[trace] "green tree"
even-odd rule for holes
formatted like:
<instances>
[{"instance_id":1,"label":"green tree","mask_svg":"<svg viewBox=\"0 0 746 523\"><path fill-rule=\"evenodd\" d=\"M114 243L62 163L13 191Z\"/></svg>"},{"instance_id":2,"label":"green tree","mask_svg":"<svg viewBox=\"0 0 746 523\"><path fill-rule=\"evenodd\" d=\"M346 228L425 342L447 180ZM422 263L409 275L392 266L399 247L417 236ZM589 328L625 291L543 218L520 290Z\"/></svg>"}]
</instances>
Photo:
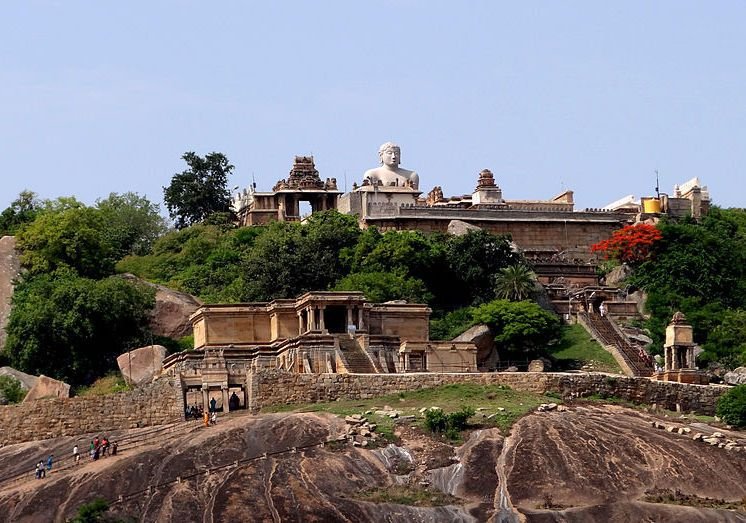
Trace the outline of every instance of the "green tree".
<instances>
[{"instance_id":1,"label":"green tree","mask_svg":"<svg viewBox=\"0 0 746 523\"><path fill-rule=\"evenodd\" d=\"M230 193L228 187L228 177L232 172L234 167L222 153L215 152L208 154L203 158L193 152L187 152L181 157L187 164L189 168L173 176L170 185L164 188L164 201L169 211L171 218L175 220L175 226L180 229L205 220L214 213L230 213Z\"/></svg>"},{"instance_id":2,"label":"green tree","mask_svg":"<svg viewBox=\"0 0 746 523\"><path fill-rule=\"evenodd\" d=\"M731 369L746 364L746 310L741 309L725 310L721 316L720 324L712 328L704 346L704 351L697 359L702 363L718 362Z\"/></svg>"},{"instance_id":3,"label":"green tree","mask_svg":"<svg viewBox=\"0 0 746 523\"><path fill-rule=\"evenodd\" d=\"M509 352L518 353L534 352L554 342L560 334L560 321L555 315L544 310L536 303L528 301L513 302L505 300L496 300L472 309L472 313L474 324L486 324L497 333L495 340L504 349Z\"/></svg>"},{"instance_id":4,"label":"green tree","mask_svg":"<svg viewBox=\"0 0 746 523\"><path fill-rule=\"evenodd\" d=\"M683 311L694 328L694 338L696 342L707 346L708 337L725 318L724 313L727 309L746 308L746 232L741 228L744 221L742 211L724 210L715 208L699 223L690 220L661 222L658 226L663 237L654 244L647 260L639 266L628 280L630 284L643 288L648 294L646 308L651 318L645 323L655 341L655 351L661 351L665 328L675 311ZM714 357L726 356L725 352L718 352L711 343L702 362L712 362ZM730 365L735 360L731 359L725 364Z\"/></svg>"},{"instance_id":5,"label":"green tree","mask_svg":"<svg viewBox=\"0 0 746 523\"><path fill-rule=\"evenodd\" d=\"M293 298L304 292L328 289L349 272L348 257L339 256L340 251L348 251L354 247L360 234L356 219L332 210L321 213L314 213L306 223L273 222L258 238L243 262L242 275L244 283L243 300L252 301L265 301L278 298Z\"/></svg>"},{"instance_id":6,"label":"green tree","mask_svg":"<svg viewBox=\"0 0 746 523\"><path fill-rule=\"evenodd\" d=\"M104 234L112 247L115 259L119 259L129 254L144 255L149 253L155 240L165 233L167 229L165 220L159 213L159 206L151 202L145 197L133 192L128 192L123 194L112 193L105 199L97 199L96 206L102 215L104 223Z\"/></svg>"},{"instance_id":7,"label":"green tree","mask_svg":"<svg viewBox=\"0 0 746 523\"><path fill-rule=\"evenodd\" d=\"M450 276L442 283L450 283L449 288L444 288L440 291L448 294L441 300L452 305L469 305L487 302L495 298L495 292L493 288L493 281L496 273L502 269L520 263L520 256L512 250L508 237L495 235L483 230L469 232L460 236L449 235L446 240L446 255Z\"/></svg>"},{"instance_id":8,"label":"green tree","mask_svg":"<svg viewBox=\"0 0 746 523\"><path fill-rule=\"evenodd\" d=\"M150 338L147 328L149 311L154 307L154 289L134 284L119 277L111 277L101 280L82 278L69 269L60 269L51 273L23 279L15 289L8 323L5 353L14 367L32 374L43 374L67 381L72 384L86 384L116 368L115 357L127 350L146 343Z\"/></svg>"},{"instance_id":9,"label":"green tree","mask_svg":"<svg viewBox=\"0 0 746 523\"><path fill-rule=\"evenodd\" d=\"M115 251L106 231L106 222L101 212L97 209L85 207L68 207L58 212L44 212L20 231L17 237L17 245L21 253L21 262L31 275L52 272L59 268L72 268L82 276L94 278L105 277L113 272L115 260Z\"/></svg>"},{"instance_id":10,"label":"green tree","mask_svg":"<svg viewBox=\"0 0 746 523\"><path fill-rule=\"evenodd\" d=\"M746 385L738 385L721 396L718 400L716 408L716 413L722 420L731 425L738 427L746 427Z\"/></svg>"},{"instance_id":11,"label":"green tree","mask_svg":"<svg viewBox=\"0 0 746 523\"><path fill-rule=\"evenodd\" d=\"M335 290L342 291L360 291L364 293L367 299L375 303L380 303L393 300L405 300L411 303L428 303L432 298L424 283L420 280L413 278L409 278L393 273L369 272L367 273L352 273L342 278L335 286Z\"/></svg>"},{"instance_id":12,"label":"green tree","mask_svg":"<svg viewBox=\"0 0 746 523\"><path fill-rule=\"evenodd\" d=\"M26 391L19 380L11 376L4 375L0 375L0 395L4 396L9 403L20 403L24 398L26 394Z\"/></svg>"},{"instance_id":13,"label":"green tree","mask_svg":"<svg viewBox=\"0 0 746 523\"><path fill-rule=\"evenodd\" d=\"M17 199L12 202L10 206L3 211L0 215L0 236L9 235L15 235L21 227L33 221L42 211L42 206L35 193L28 190L23 190L19 195Z\"/></svg>"},{"instance_id":14,"label":"green tree","mask_svg":"<svg viewBox=\"0 0 746 523\"><path fill-rule=\"evenodd\" d=\"M523 264L516 264L501 269L495 278L495 293L498 298L514 301L520 301L525 300L531 297L535 291L536 277L532 270Z\"/></svg>"}]
</instances>

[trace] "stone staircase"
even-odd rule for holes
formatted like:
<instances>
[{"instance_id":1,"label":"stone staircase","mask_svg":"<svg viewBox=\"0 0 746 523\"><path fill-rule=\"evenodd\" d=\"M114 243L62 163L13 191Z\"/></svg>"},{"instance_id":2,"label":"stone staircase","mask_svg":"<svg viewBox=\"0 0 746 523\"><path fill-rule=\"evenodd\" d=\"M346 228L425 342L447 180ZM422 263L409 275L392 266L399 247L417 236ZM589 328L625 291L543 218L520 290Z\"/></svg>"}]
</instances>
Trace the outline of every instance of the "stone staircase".
<instances>
[{"instance_id":1,"label":"stone staircase","mask_svg":"<svg viewBox=\"0 0 746 523\"><path fill-rule=\"evenodd\" d=\"M377 373L377 372L371 360L363 350L355 339L348 336L343 335L339 337L339 347L345 366L350 373Z\"/></svg>"},{"instance_id":2,"label":"stone staircase","mask_svg":"<svg viewBox=\"0 0 746 523\"><path fill-rule=\"evenodd\" d=\"M580 321L590 332L597 341L616 352L617 356L621 358L628 371L635 376L648 377L652 375L654 370L652 359L639 348L635 346L615 328L610 319L606 316L594 313L579 313L578 316Z\"/></svg>"}]
</instances>

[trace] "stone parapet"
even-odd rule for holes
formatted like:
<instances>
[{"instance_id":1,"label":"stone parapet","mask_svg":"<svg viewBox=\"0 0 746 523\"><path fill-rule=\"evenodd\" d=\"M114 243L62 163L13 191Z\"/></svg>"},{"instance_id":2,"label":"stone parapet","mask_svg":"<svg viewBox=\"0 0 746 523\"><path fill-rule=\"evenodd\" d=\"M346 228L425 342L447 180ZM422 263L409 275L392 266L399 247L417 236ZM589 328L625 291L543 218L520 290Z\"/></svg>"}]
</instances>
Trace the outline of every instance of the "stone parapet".
<instances>
[{"instance_id":1,"label":"stone parapet","mask_svg":"<svg viewBox=\"0 0 746 523\"><path fill-rule=\"evenodd\" d=\"M504 385L516 390L537 393L557 392L565 399L580 398L596 395L619 398L636 403L655 404L666 409L710 415L714 414L717 400L728 388L724 386L688 384L656 381L646 378L626 377L597 373L423 373L366 375L344 374L294 374L272 370L262 370L250 375L247 381L249 385L249 404L254 411L273 405L284 404L334 401L338 399L364 399L456 383L470 383L484 385Z\"/></svg>"},{"instance_id":2,"label":"stone parapet","mask_svg":"<svg viewBox=\"0 0 746 523\"><path fill-rule=\"evenodd\" d=\"M184 419L184 404L180 381L175 378L159 380L151 384L130 392L109 395L46 399L15 405L0 406L0 443L4 445L13 443L81 434L150 426L170 423Z\"/></svg>"}]
</instances>

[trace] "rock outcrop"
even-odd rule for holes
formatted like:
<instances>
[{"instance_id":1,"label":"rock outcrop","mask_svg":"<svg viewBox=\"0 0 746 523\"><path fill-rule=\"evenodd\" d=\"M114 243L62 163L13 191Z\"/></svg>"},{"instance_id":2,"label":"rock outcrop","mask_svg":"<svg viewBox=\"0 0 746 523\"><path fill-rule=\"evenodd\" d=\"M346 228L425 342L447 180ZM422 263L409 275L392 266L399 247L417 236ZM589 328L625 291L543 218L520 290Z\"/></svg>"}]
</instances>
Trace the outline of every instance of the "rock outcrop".
<instances>
[{"instance_id":1,"label":"rock outcrop","mask_svg":"<svg viewBox=\"0 0 746 523\"><path fill-rule=\"evenodd\" d=\"M451 220L448 225L447 229L447 233L455 236L461 236L466 234L472 231L478 231L482 229L477 226L468 223L460 220Z\"/></svg>"},{"instance_id":2,"label":"rock outcrop","mask_svg":"<svg viewBox=\"0 0 746 523\"><path fill-rule=\"evenodd\" d=\"M466 331L452 340L455 342L473 342L477 348L477 364L478 368L488 370L496 369L500 361L496 345L494 339L495 336L487 325L477 325L470 328Z\"/></svg>"},{"instance_id":3,"label":"rock outcrop","mask_svg":"<svg viewBox=\"0 0 746 523\"><path fill-rule=\"evenodd\" d=\"M20 262L18 254L15 248L16 244L15 237L11 236L3 236L0 240L0 349L5 346L6 334L5 329L11 309L11 299L13 294L14 282L20 273Z\"/></svg>"},{"instance_id":4,"label":"rock outcrop","mask_svg":"<svg viewBox=\"0 0 746 523\"><path fill-rule=\"evenodd\" d=\"M627 264L623 264L613 268L605 277L605 285L617 287L621 285L624 280L632 274L632 270Z\"/></svg>"},{"instance_id":5,"label":"rock outcrop","mask_svg":"<svg viewBox=\"0 0 746 523\"><path fill-rule=\"evenodd\" d=\"M726 384L733 385L737 385L746 384L746 367L739 367L731 371L724 374L723 379Z\"/></svg>"},{"instance_id":6,"label":"rock outcrop","mask_svg":"<svg viewBox=\"0 0 746 523\"><path fill-rule=\"evenodd\" d=\"M32 389L38 380L38 377L17 370L11 367L0 367L0 376L9 376L14 378L19 381L23 389L28 390Z\"/></svg>"},{"instance_id":7,"label":"rock outcrop","mask_svg":"<svg viewBox=\"0 0 746 523\"><path fill-rule=\"evenodd\" d=\"M160 374L162 363L167 354L167 349L160 345L151 345L127 352L117 357L117 363L123 376L128 383L136 385L140 385L152 381L154 377Z\"/></svg>"},{"instance_id":8,"label":"rock outcrop","mask_svg":"<svg viewBox=\"0 0 746 523\"><path fill-rule=\"evenodd\" d=\"M61 381L42 375L40 375L35 384L29 391L23 401L24 404L35 400L47 398L69 398L70 394L70 385Z\"/></svg>"},{"instance_id":9,"label":"rock outcrop","mask_svg":"<svg viewBox=\"0 0 746 523\"><path fill-rule=\"evenodd\" d=\"M585 404L533 412L517 421L506 438L495 428L472 431L464 445L455 449L414 429L395 429L401 440L396 447L372 451L341 442L321 444L345 435L345 421L334 416L310 413L227 417L207 429L198 422L181 422L156 431L152 428L106 433L110 440L119 442L119 454L74 466L67 456L74 443L88 440L77 436L0 447L0 521L64 521L74 515L80 505L100 496L111 502L110 517L140 521L415 521L433 523L441 521L613 522L634 521L678 522L683 521L715 522L744 521L742 512L649 501L650 491L670 491L683 501L708 498L739 504L746 493L746 453L695 441L690 434L652 428L655 416L622 407ZM450 495L431 506L416 506L366 499L364 492L387 490L395 495L409 488L419 492L428 505L439 489ZM40 481L32 478L33 462L51 453L61 457L52 473Z\"/></svg>"},{"instance_id":10,"label":"rock outcrop","mask_svg":"<svg viewBox=\"0 0 746 523\"><path fill-rule=\"evenodd\" d=\"M124 278L147 285L156 289L156 304L150 315L150 326L152 331L156 335L177 339L192 334L192 328L188 318L203 304L200 300L188 294L170 289L164 286L147 282L131 274L124 274Z\"/></svg>"}]
</instances>

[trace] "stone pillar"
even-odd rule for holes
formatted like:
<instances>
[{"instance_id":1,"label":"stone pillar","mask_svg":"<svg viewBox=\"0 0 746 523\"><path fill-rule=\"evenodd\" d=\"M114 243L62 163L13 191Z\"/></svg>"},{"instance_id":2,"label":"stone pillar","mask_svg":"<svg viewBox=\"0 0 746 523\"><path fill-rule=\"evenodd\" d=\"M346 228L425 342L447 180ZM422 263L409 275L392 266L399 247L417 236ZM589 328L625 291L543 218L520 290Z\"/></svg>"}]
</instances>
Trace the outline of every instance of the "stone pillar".
<instances>
[{"instance_id":1,"label":"stone pillar","mask_svg":"<svg viewBox=\"0 0 746 523\"><path fill-rule=\"evenodd\" d=\"M222 405L223 411L224 413L229 411L229 400L228 387L227 383L221 385Z\"/></svg>"},{"instance_id":2,"label":"stone pillar","mask_svg":"<svg viewBox=\"0 0 746 523\"><path fill-rule=\"evenodd\" d=\"M304 325L303 324L303 320L302 313L300 312L296 315L298 315L299 328L298 335L303 334L304 330L303 329Z\"/></svg>"},{"instance_id":3,"label":"stone pillar","mask_svg":"<svg viewBox=\"0 0 746 523\"><path fill-rule=\"evenodd\" d=\"M207 384L203 384L202 387L203 411L207 412L208 410L209 412L209 387Z\"/></svg>"},{"instance_id":4,"label":"stone pillar","mask_svg":"<svg viewBox=\"0 0 746 523\"><path fill-rule=\"evenodd\" d=\"M358 308L358 324L357 326L360 331L362 331L366 330L364 323L363 314L363 307L359 307L361 308Z\"/></svg>"},{"instance_id":5,"label":"stone pillar","mask_svg":"<svg viewBox=\"0 0 746 523\"><path fill-rule=\"evenodd\" d=\"M323 332L325 329L325 305L324 307L323 305L318 307L319 313L319 330Z\"/></svg>"},{"instance_id":6,"label":"stone pillar","mask_svg":"<svg viewBox=\"0 0 746 523\"><path fill-rule=\"evenodd\" d=\"M353 323L353 312L352 307L348 305L346 308L347 312L347 322L345 328Z\"/></svg>"}]
</instances>

